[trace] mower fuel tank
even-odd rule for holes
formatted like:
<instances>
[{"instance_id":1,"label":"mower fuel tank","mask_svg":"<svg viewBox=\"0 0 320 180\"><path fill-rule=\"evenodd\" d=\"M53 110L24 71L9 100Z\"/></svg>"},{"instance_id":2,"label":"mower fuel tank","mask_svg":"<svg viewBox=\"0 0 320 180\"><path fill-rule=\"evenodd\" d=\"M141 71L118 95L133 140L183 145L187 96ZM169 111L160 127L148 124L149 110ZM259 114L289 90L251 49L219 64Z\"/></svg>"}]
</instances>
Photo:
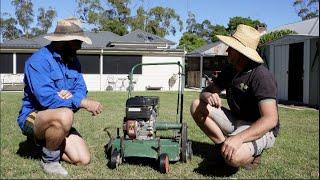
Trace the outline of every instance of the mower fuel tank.
<instances>
[{"instance_id":1,"label":"mower fuel tank","mask_svg":"<svg viewBox=\"0 0 320 180\"><path fill-rule=\"evenodd\" d=\"M129 98L126 102L126 119L133 119L140 120L138 119L144 120L148 120L154 112L154 110L157 114L157 106L159 102L159 97L155 96L136 96Z\"/></svg>"}]
</instances>

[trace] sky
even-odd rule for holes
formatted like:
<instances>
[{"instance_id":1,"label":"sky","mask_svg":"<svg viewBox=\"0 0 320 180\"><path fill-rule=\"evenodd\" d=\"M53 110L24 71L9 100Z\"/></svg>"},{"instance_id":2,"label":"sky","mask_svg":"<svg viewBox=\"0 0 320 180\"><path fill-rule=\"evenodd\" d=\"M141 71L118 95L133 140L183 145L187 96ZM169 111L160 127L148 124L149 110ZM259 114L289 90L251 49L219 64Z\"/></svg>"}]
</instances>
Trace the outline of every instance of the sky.
<instances>
[{"instance_id":1,"label":"sky","mask_svg":"<svg viewBox=\"0 0 320 180\"><path fill-rule=\"evenodd\" d=\"M152 7L159 6L173 8L181 18L184 24L182 32L178 32L174 35L169 35L164 38L179 43L179 40L185 30L186 24L186 20L188 17L188 10L195 14L197 23L201 23L203 20L207 19L214 25L218 24L227 27L230 18L237 16L245 17L249 17L254 20L259 20L267 25L267 30L271 30L279 26L300 21L300 17L298 16L294 7L293 6L293 0L132 0L131 9L136 9L138 6L143 5L145 9L151 9ZM53 33L57 20L70 17L76 15L77 4L75 0L32 0L35 14L36 14L39 7L43 7L47 9L50 6L54 8L57 12L57 17L53 23L53 27L48 31ZM1 0L1 13L7 12L14 16L15 10L11 4L11 0ZM88 29L90 26L83 26ZM100 1L104 3L104 0ZM34 19L36 20L36 15Z\"/></svg>"}]
</instances>

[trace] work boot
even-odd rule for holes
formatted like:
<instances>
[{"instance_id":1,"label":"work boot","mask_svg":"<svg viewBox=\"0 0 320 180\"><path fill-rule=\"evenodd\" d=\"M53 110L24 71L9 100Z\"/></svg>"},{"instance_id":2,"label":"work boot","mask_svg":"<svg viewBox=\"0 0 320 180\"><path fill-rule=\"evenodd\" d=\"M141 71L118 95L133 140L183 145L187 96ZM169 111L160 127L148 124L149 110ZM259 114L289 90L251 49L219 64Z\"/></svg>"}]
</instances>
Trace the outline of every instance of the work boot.
<instances>
[{"instance_id":1,"label":"work boot","mask_svg":"<svg viewBox=\"0 0 320 180\"><path fill-rule=\"evenodd\" d=\"M62 165L58 162L60 161L50 162L45 162L41 160L40 163L41 166L46 173L51 174L55 174L65 176L69 175L68 174L68 173L64 167L62 167Z\"/></svg>"},{"instance_id":2,"label":"work boot","mask_svg":"<svg viewBox=\"0 0 320 180\"><path fill-rule=\"evenodd\" d=\"M261 155L257 155L259 156L254 157L254 159L248 164L243 167L247 170L253 170L258 169L256 168L260 165L261 161Z\"/></svg>"}]
</instances>

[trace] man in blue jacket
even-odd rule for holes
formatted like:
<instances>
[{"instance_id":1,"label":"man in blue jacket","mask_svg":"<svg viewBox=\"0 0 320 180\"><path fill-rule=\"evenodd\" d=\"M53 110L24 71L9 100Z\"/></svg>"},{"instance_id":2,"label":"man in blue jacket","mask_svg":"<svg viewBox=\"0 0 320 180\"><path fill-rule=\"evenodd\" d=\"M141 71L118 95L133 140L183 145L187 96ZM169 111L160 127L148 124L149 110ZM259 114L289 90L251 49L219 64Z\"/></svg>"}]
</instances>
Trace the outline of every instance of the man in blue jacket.
<instances>
[{"instance_id":1,"label":"man in blue jacket","mask_svg":"<svg viewBox=\"0 0 320 180\"><path fill-rule=\"evenodd\" d=\"M34 53L25 63L24 76L24 81L25 85L24 92L24 96L22 100L22 106L17 121L23 133L30 139L34 139L37 144L42 146L42 151L41 166L46 173L65 175L69 174L59 163L60 159L76 165L87 164L90 162L90 155L88 147L82 137L72 126L74 113L81 108L83 108L90 112L95 116L101 113L103 107L99 102L87 99L87 89L81 71L80 63L76 57L76 51L80 49L83 42L91 44L90 38L86 37L80 25L80 21L74 18L70 18L59 21L54 33L49 36L44 37L52 42Z\"/></svg>"}]
</instances>

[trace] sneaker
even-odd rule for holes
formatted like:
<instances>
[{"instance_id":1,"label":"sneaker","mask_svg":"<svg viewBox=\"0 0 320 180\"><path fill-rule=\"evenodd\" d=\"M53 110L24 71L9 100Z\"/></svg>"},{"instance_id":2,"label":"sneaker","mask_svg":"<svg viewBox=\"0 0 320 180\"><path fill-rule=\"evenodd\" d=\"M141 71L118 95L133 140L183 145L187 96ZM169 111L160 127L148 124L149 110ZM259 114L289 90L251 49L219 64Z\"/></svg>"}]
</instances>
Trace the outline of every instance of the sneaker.
<instances>
[{"instance_id":1,"label":"sneaker","mask_svg":"<svg viewBox=\"0 0 320 180\"><path fill-rule=\"evenodd\" d=\"M41 160L40 164L44 171L49 174L56 174L64 176L67 176L68 174L68 173L64 167L62 167L62 166L58 161L56 162L44 162Z\"/></svg>"},{"instance_id":2,"label":"sneaker","mask_svg":"<svg viewBox=\"0 0 320 180\"><path fill-rule=\"evenodd\" d=\"M261 161L261 155L259 155L255 157L252 161L252 162L244 166L245 169L248 170L253 170L258 169L256 168L260 165Z\"/></svg>"}]
</instances>

